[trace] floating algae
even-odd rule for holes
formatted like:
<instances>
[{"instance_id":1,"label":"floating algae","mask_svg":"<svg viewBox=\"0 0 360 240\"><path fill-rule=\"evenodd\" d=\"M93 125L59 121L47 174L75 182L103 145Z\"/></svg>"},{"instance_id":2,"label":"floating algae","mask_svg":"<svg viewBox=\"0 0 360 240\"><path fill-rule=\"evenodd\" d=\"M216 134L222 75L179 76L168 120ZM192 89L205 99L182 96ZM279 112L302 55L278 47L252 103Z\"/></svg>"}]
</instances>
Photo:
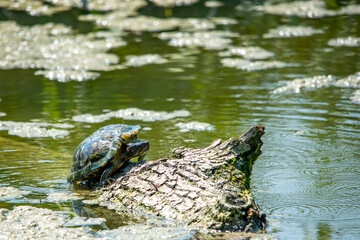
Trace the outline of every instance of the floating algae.
<instances>
[{"instance_id":1,"label":"floating algae","mask_svg":"<svg viewBox=\"0 0 360 240\"><path fill-rule=\"evenodd\" d=\"M103 218L88 218L76 216L77 217L75 217L68 221L64 224L64 227L76 227L85 226L100 225L107 221Z\"/></svg>"},{"instance_id":2,"label":"floating algae","mask_svg":"<svg viewBox=\"0 0 360 240\"><path fill-rule=\"evenodd\" d=\"M246 59L257 60L266 59L274 56L275 54L262 48L258 47L229 47L227 51L220 52L219 55L222 57L237 56L241 56Z\"/></svg>"},{"instance_id":3,"label":"floating algae","mask_svg":"<svg viewBox=\"0 0 360 240\"><path fill-rule=\"evenodd\" d=\"M4 187L6 186L0 186L0 201L4 201L9 200L16 198L21 198L25 195L31 194L30 193L30 191L19 190L19 189L10 186Z\"/></svg>"},{"instance_id":4,"label":"floating algae","mask_svg":"<svg viewBox=\"0 0 360 240\"><path fill-rule=\"evenodd\" d=\"M179 26L179 20L175 19L166 19L158 18L150 16L140 16L124 18L125 17L119 17L109 14L111 15L105 15L102 19L101 17L95 21L96 25L116 29L121 29L121 30L138 32L147 31L154 32L167 30L171 30Z\"/></svg>"},{"instance_id":5,"label":"floating algae","mask_svg":"<svg viewBox=\"0 0 360 240\"><path fill-rule=\"evenodd\" d=\"M146 122L161 121L169 120L174 118L181 117L186 117L191 116L189 112L185 110L177 110L172 112L158 111L143 110L135 108L128 108L126 109L120 109L116 111L111 111L103 114L97 115L87 114L77 115L72 117L72 120L77 122L98 123L103 122L112 118L121 118L125 120L141 120Z\"/></svg>"},{"instance_id":6,"label":"floating algae","mask_svg":"<svg viewBox=\"0 0 360 240\"><path fill-rule=\"evenodd\" d=\"M204 4L205 6L211 8L215 8L224 6L224 3L220 1L206 1Z\"/></svg>"},{"instance_id":7,"label":"floating algae","mask_svg":"<svg viewBox=\"0 0 360 240\"><path fill-rule=\"evenodd\" d=\"M146 1L142 0L136 0L128 1L124 0L120 1L116 0L109 0L105 1L99 0L47 0L43 1L35 0L25 0L21 1L5 0L0 0L0 7L6 8L10 10L26 11L29 14L33 16L46 15L52 15L56 13L69 10L72 8L76 8L85 9L89 11L103 11L101 12L110 11L121 11L128 14L125 15L129 16L135 11L140 8L147 5Z\"/></svg>"},{"instance_id":8,"label":"floating algae","mask_svg":"<svg viewBox=\"0 0 360 240\"><path fill-rule=\"evenodd\" d=\"M105 26L109 22L115 22L120 21L125 18L130 16L134 16L138 15L138 9L147 5L147 2L143 0L121 1L115 1L117 0L109 1L102 1L91 1L88 6L88 10L89 9L104 11L112 11L105 14L93 14L83 15L79 16L79 20L84 21L93 21L99 26ZM97 4L91 4L95 2Z\"/></svg>"},{"instance_id":9,"label":"floating algae","mask_svg":"<svg viewBox=\"0 0 360 240\"><path fill-rule=\"evenodd\" d=\"M3 239L24 239L24 235L28 239L81 239L85 240L90 239L147 239L158 239L160 235L164 239L190 239L195 233L195 231L177 227L138 225L128 226L124 226L111 230L102 230L95 232L91 231L85 226L98 225L102 225L106 220L103 218L95 218L75 217L71 219L68 215L63 212L29 206L15 206L13 210L4 209L0 209L0 234Z\"/></svg>"},{"instance_id":10,"label":"floating algae","mask_svg":"<svg viewBox=\"0 0 360 240\"><path fill-rule=\"evenodd\" d=\"M150 0L150 2L151 2L158 6L170 8L169 7L185 6L188 6L198 2L200 0Z\"/></svg>"},{"instance_id":11,"label":"floating algae","mask_svg":"<svg viewBox=\"0 0 360 240\"><path fill-rule=\"evenodd\" d=\"M6 0L1 0L0 3L0 7L9 9L10 10L25 11L30 15L34 16L45 15L52 15L56 13L69 10L71 8L68 6L61 6L63 5L57 6L45 4L43 1L33 0L24 0L20 1Z\"/></svg>"},{"instance_id":12,"label":"floating algae","mask_svg":"<svg viewBox=\"0 0 360 240\"><path fill-rule=\"evenodd\" d=\"M191 130L200 131L211 131L215 130L215 126L214 126L211 124L202 122L192 121L193 122L183 123L178 123L174 125L178 127L179 127L181 132L187 132Z\"/></svg>"},{"instance_id":13,"label":"floating algae","mask_svg":"<svg viewBox=\"0 0 360 240\"><path fill-rule=\"evenodd\" d=\"M334 47L359 47L360 45L360 38L358 37L353 37L349 36L345 38L341 38L331 39L328 41L328 45Z\"/></svg>"},{"instance_id":14,"label":"floating algae","mask_svg":"<svg viewBox=\"0 0 360 240\"><path fill-rule=\"evenodd\" d=\"M237 24L237 20L229 18L223 17L213 17L209 19L214 23L218 25L230 25Z\"/></svg>"},{"instance_id":15,"label":"floating algae","mask_svg":"<svg viewBox=\"0 0 360 240\"><path fill-rule=\"evenodd\" d=\"M319 88L328 87L332 86L335 82L335 77L330 75L319 75L321 76L317 76L305 78L301 78L295 79L287 83L285 86L277 88L272 92L276 94L281 93L282 93L286 92L291 93L293 92L298 93L304 90Z\"/></svg>"},{"instance_id":16,"label":"floating algae","mask_svg":"<svg viewBox=\"0 0 360 240\"><path fill-rule=\"evenodd\" d=\"M158 35L159 38L163 40L169 40L169 45L176 47L202 47L209 50L220 50L229 47L232 42L231 38L240 36L236 33L234 33L227 31L202 31L198 32L164 32Z\"/></svg>"},{"instance_id":17,"label":"floating algae","mask_svg":"<svg viewBox=\"0 0 360 240\"><path fill-rule=\"evenodd\" d=\"M313 0L309 1L298 1L287 3L282 3L274 5L265 5L262 7L257 8L262 10L266 13L271 14L291 16L297 16L303 18L320 18L339 15L351 15L360 14L360 5L350 5L343 7L338 10L330 10L326 8L326 2L319 0Z\"/></svg>"},{"instance_id":18,"label":"floating algae","mask_svg":"<svg viewBox=\"0 0 360 240\"><path fill-rule=\"evenodd\" d=\"M234 68L247 71L253 71L264 70L274 68L282 68L290 66L294 66L291 64L279 61L255 61L253 62L245 59L235 58L224 58L220 60L222 64L224 65L222 66Z\"/></svg>"},{"instance_id":19,"label":"floating algae","mask_svg":"<svg viewBox=\"0 0 360 240\"><path fill-rule=\"evenodd\" d=\"M60 82L78 81L79 82L90 80L95 80L98 76L99 78L100 74L95 72L81 71L52 70L48 70L44 71L45 70L40 70L35 72L35 75L42 75L46 78L52 80L56 80Z\"/></svg>"},{"instance_id":20,"label":"floating algae","mask_svg":"<svg viewBox=\"0 0 360 240\"><path fill-rule=\"evenodd\" d=\"M137 67L150 64L163 64L169 61L157 54L147 54L145 55L134 56L132 55L126 56L126 61L125 65L131 67Z\"/></svg>"},{"instance_id":21,"label":"floating algae","mask_svg":"<svg viewBox=\"0 0 360 240\"><path fill-rule=\"evenodd\" d=\"M176 18L161 18L149 16L145 16L141 15L137 16L129 17L121 12L116 12L103 15L89 15L81 17L82 20L89 20L94 21L97 26L105 27L113 29L120 29L125 31L142 32L155 32L172 30L178 28L184 31L196 31L214 29L216 26L216 24L225 24L225 21L219 21L219 19L215 18L211 20L199 18L188 18L184 19ZM138 15L134 13L133 15Z\"/></svg>"},{"instance_id":22,"label":"floating algae","mask_svg":"<svg viewBox=\"0 0 360 240\"><path fill-rule=\"evenodd\" d=\"M355 103L356 103L360 104L360 89L359 89L355 91L350 98L350 100L354 102Z\"/></svg>"},{"instance_id":23,"label":"floating algae","mask_svg":"<svg viewBox=\"0 0 360 240\"><path fill-rule=\"evenodd\" d=\"M357 73L341 79L335 81L335 77L331 75L323 75L311 77L295 79L289 82L287 82L285 86L277 88L272 92L275 93L294 92L298 93L302 91L311 89L328 87L333 86L345 88L360 88L360 72Z\"/></svg>"},{"instance_id":24,"label":"floating algae","mask_svg":"<svg viewBox=\"0 0 360 240\"><path fill-rule=\"evenodd\" d=\"M194 31L192 32L198 31L202 31L214 29L216 28L216 24L212 21L207 19L199 18L188 18L184 19L178 19L180 29L183 31Z\"/></svg>"},{"instance_id":25,"label":"floating algae","mask_svg":"<svg viewBox=\"0 0 360 240\"><path fill-rule=\"evenodd\" d=\"M36 25L31 27L18 25L13 21L0 22L0 68L5 69L19 68L26 69L30 68L43 69L35 74L41 74L50 79L64 82L72 80L78 81L82 81L96 78L99 74L91 71L110 71L115 69L119 60L118 56L114 54L106 53L109 49L120 47L126 44L119 36L119 33L95 34L92 33L84 35L73 35L72 29L61 24L50 23L43 25Z\"/></svg>"},{"instance_id":26,"label":"floating algae","mask_svg":"<svg viewBox=\"0 0 360 240\"><path fill-rule=\"evenodd\" d=\"M358 72L352 75L349 75L348 77L340 79L336 81L335 86L340 87L360 88L360 72Z\"/></svg>"},{"instance_id":27,"label":"floating algae","mask_svg":"<svg viewBox=\"0 0 360 240\"><path fill-rule=\"evenodd\" d=\"M58 212L43 208L38 208L30 206L15 206L13 210L9 211L10 210L1 209L0 220L0 230L1 236L3 236L7 239L24 239L25 235L29 239L92 239L92 235L83 227L77 228L65 228L66 223L71 220L62 212Z\"/></svg>"},{"instance_id":28,"label":"floating algae","mask_svg":"<svg viewBox=\"0 0 360 240\"><path fill-rule=\"evenodd\" d=\"M265 38L283 38L302 37L311 36L315 34L325 33L324 32L324 31L320 29L315 29L311 27L303 26L281 26L277 28L269 30L270 31L262 36Z\"/></svg>"},{"instance_id":29,"label":"floating algae","mask_svg":"<svg viewBox=\"0 0 360 240\"><path fill-rule=\"evenodd\" d=\"M54 193L49 193L45 201L50 202L65 202L75 200L81 200L82 198L78 196L74 193L58 192L52 192Z\"/></svg>"},{"instance_id":30,"label":"floating algae","mask_svg":"<svg viewBox=\"0 0 360 240\"><path fill-rule=\"evenodd\" d=\"M151 226L140 224L136 225L132 225L124 226L111 230L101 230L97 233L107 239L130 239L137 240L158 239L169 239L176 240L189 239L193 239L195 232L194 230L177 227L159 226ZM164 225L164 223L160 223L160 225Z\"/></svg>"},{"instance_id":31,"label":"floating algae","mask_svg":"<svg viewBox=\"0 0 360 240\"><path fill-rule=\"evenodd\" d=\"M22 122L4 121L0 121L0 131L2 130L6 130L11 135L16 135L22 137L28 138L39 137L44 137L61 138L67 136L69 133L69 131L56 129L57 128L72 128L73 126L69 124L53 124L42 122ZM57 127L55 128L47 129L46 127Z\"/></svg>"}]
</instances>

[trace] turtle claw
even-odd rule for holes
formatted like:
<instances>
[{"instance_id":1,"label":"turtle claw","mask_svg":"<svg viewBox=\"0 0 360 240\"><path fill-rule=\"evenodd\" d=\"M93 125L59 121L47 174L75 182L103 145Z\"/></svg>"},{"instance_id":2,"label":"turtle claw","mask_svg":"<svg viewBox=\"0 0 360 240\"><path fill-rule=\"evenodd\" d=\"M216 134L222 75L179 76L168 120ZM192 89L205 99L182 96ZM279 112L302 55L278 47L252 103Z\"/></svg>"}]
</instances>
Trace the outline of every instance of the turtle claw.
<instances>
[{"instance_id":1,"label":"turtle claw","mask_svg":"<svg viewBox=\"0 0 360 240\"><path fill-rule=\"evenodd\" d=\"M108 178L106 179L101 182L102 187L104 187L108 186L112 184L116 181L114 178Z\"/></svg>"}]
</instances>

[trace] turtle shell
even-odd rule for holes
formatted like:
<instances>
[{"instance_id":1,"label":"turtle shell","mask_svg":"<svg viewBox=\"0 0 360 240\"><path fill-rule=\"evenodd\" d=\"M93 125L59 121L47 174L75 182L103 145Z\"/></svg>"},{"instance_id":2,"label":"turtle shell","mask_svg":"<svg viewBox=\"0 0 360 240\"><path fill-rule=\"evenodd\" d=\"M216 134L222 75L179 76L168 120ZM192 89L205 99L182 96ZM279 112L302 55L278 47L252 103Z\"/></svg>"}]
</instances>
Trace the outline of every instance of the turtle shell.
<instances>
[{"instance_id":1,"label":"turtle shell","mask_svg":"<svg viewBox=\"0 0 360 240\"><path fill-rule=\"evenodd\" d=\"M137 135L140 130L140 126L138 125L133 126L122 124L114 124L103 127L96 131L87 138L83 140L75 150L73 157L71 170L67 180L70 182L75 182L86 179L91 180L99 179L106 166L115 155L121 154L122 153L117 151L124 151L125 144L137 139Z\"/></svg>"}]
</instances>

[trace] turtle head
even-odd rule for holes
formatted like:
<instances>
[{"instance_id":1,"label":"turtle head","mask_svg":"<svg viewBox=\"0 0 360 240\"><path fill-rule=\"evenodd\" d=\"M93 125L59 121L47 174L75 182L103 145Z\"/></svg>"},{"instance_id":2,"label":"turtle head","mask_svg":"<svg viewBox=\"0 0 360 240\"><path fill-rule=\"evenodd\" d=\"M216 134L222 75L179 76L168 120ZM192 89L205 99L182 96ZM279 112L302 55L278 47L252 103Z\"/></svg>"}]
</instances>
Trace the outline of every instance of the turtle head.
<instances>
[{"instance_id":1,"label":"turtle head","mask_svg":"<svg viewBox=\"0 0 360 240\"><path fill-rule=\"evenodd\" d=\"M127 144L126 149L124 153L124 158L128 160L135 157L139 157L139 161L143 159L150 147L149 142L147 141L137 140L133 142Z\"/></svg>"}]
</instances>

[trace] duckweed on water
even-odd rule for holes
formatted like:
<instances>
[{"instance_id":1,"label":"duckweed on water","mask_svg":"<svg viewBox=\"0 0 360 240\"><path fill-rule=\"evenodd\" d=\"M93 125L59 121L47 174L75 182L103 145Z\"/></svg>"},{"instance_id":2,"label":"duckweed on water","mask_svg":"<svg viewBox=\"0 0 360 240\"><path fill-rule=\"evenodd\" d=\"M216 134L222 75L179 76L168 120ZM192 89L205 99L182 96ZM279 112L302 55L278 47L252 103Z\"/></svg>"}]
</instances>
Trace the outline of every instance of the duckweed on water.
<instances>
[{"instance_id":1,"label":"duckweed on water","mask_svg":"<svg viewBox=\"0 0 360 240\"><path fill-rule=\"evenodd\" d=\"M41 137L62 138L68 135L70 131L55 129L58 128L72 128L74 125L66 124L53 124L41 122L22 122L4 121L0 121L0 131L8 131L8 134L12 135L16 135L20 137L28 138ZM47 129L47 127L57 127L55 128Z\"/></svg>"},{"instance_id":2,"label":"duckweed on water","mask_svg":"<svg viewBox=\"0 0 360 240\"><path fill-rule=\"evenodd\" d=\"M215 126L211 125L212 124L202 122L192 121L193 122L183 123L178 123L174 125L178 127L179 127L181 132L189 132L190 130L201 131L213 131L215 130Z\"/></svg>"},{"instance_id":3,"label":"duckweed on water","mask_svg":"<svg viewBox=\"0 0 360 240\"><path fill-rule=\"evenodd\" d=\"M269 30L270 31L262 36L265 38L285 38L300 37L311 36L315 34L325 33L324 32L324 31L320 29L315 29L311 27L303 26L281 26L277 28Z\"/></svg>"},{"instance_id":4,"label":"duckweed on water","mask_svg":"<svg viewBox=\"0 0 360 240\"><path fill-rule=\"evenodd\" d=\"M237 56L241 56L246 59L255 60L257 60L266 59L274 56L275 54L262 48L258 47L229 47L227 51L221 52L218 54L222 57Z\"/></svg>"},{"instance_id":5,"label":"duckweed on water","mask_svg":"<svg viewBox=\"0 0 360 240\"><path fill-rule=\"evenodd\" d=\"M286 67L293 66L293 64L291 64L279 61L255 61L253 62L245 59L235 58L224 58L220 60L222 61L221 62L224 67L229 67L247 71L253 71L264 70L274 68L282 68Z\"/></svg>"},{"instance_id":6,"label":"duckweed on water","mask_svg":"<svg viewBox=\"0 0 360 240\"><path fill-rule=\"evenodd\" d=\"M115 69L119 60L118 56L114 54L105 53L110 49L126 45L118 33L99 34L73 35L72 29L64 25L60 24L49 23L44 25L36 25L31 27L25 26L21 26L12 21L0 22L0 68L5 69L19 68L26 69L31 68L44 69L44 71L39 71L35 74L40 74L51 79L64 82L72 80L81 81L90 79L94 79L100 75L91 71L110 71Z\"/></svg>"},{"instance_id":7,"label":"duckweed on water","mask_svg":"<svg viewBox=\"0 0 360 240\"><path fill-rule=\"evenodd\" d=\"M121 118L125 120L139 120L147 122L159 121L163 121L168 120L179 117L187 117L191 114L186 110L178 110L171 112L159 111L143 110L136 108L128 108L126 109L122 109L115 111L111 111L103 114L97 115L87 114L77 115L72 117L72 120L77 122L98 123L103 122L112 118Z\"/></svg>"}]
</instances>

